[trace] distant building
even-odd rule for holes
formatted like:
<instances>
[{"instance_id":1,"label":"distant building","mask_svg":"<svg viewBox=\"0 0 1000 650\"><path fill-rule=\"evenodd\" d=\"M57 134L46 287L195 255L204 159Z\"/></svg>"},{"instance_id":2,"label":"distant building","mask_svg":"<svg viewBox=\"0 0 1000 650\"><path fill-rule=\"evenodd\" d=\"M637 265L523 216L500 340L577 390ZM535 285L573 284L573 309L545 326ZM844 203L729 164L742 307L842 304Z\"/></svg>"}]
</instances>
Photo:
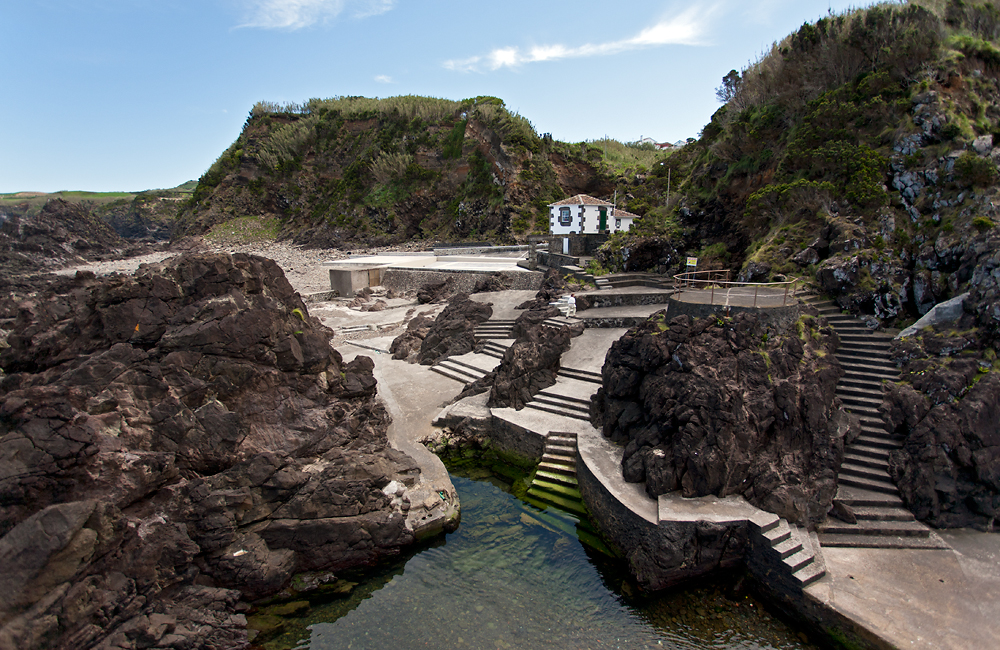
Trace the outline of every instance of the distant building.
<instances>
[{"instance_id":1,"label":"distant building","mask_svg":"<svg viewBox=\"0 0 1000 650\"><path fill-rule=\"evenodd\" d=\"M587 234L606 234L629 230L634 222L639 216L616 207L611 203L583 194L578 194L550 205L550 233L554 235Z\"/></svg>"},{"instance_id":2,"label":"distant building","mask_svg":"<svg viewBox=\"0 0 1000 650\"><path fill-rule=\"evenodd\" d=\"M680 145L672 144L668 142L660 143L649 137L643 137L637 142L640 144L647 144L651 145L657 149L662 151L666 151L671 150L675 148Z\"/></svg>"}]
</instances>

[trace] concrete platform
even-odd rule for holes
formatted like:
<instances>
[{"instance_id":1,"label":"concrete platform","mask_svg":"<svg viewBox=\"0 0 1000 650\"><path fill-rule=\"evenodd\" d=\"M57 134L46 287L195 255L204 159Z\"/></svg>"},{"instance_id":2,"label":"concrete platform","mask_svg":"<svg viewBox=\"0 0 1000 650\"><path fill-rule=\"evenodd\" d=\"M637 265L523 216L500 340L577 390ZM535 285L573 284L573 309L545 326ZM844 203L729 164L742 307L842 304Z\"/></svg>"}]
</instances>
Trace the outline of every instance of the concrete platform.
<instances>
[{"instance_id":1,"label":"concrete platform","mask_svg":"<svg viewBox=\"0 0 1000 650\"><path fill-rule=\"evenodd\" d=\"M588 371L600 374L603 367L607 351L627 330L626 328L592 328L584 330L581 336L572 339L570 349L562 355L561 362L562 367Z\"/></svg>"}]
</instances>

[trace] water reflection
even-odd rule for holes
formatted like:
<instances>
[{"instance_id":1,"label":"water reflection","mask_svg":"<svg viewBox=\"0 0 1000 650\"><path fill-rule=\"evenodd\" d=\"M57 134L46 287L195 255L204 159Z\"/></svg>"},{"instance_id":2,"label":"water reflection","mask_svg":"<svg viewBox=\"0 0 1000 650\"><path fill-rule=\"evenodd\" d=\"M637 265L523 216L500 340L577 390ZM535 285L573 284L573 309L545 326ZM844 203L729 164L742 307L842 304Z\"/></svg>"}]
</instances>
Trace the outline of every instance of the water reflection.
<instances>
[{"instance_id":1,"label":"water reflection","mask_svg":"<svg viewBox=\"0 0 1000 650\"><path fill-rule=\"evenodd\" d=\"M305 616L285 621L285 634L261 646L268 649L297 648L312 650L442 648L770 648L779 649L808 648L793 630L766 613L754 600L723 581L649 597L641 595L621 569L621 564L583 546L572 533L572 528L510 495L498 482L452 477L462 502L462 525L442 542L364 577L348 597L300 609Z\"/></svg>"}]
</instances>

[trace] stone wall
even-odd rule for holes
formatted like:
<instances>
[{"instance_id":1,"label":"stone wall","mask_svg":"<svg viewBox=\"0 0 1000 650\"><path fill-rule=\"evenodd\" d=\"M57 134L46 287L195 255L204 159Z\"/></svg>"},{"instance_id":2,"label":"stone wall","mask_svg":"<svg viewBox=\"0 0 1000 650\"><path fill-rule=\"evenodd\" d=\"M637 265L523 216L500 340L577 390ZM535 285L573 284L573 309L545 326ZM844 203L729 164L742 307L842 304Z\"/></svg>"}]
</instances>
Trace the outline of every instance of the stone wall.
<instances>
[{"instance_id":1,"label":"stone wall","mask_svg":"<svg viewBox=\"0 0 1000 650\"><path fill-rule=\"evenodd\" d=\"M405 291L414 290L428 283L445 281L451 278L455 282L453 291L470 293L474 290L477 283L495 272L432 270L388 268L382 272L382 287L396 291ZM538 272L524 271L504 271L503 274L512 279L510 290L528 290L537 291L541 285L544 275Z\"/></svg>"}]
</instances>

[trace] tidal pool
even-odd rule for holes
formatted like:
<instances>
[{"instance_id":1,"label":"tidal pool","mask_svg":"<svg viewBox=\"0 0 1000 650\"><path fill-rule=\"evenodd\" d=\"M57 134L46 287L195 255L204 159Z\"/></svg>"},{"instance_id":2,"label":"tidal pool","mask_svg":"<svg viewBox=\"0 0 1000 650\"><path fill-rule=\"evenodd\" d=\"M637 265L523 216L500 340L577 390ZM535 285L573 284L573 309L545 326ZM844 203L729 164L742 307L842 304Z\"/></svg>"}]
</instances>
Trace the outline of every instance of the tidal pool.
<instances>
[{"instance_id":1,"label":"tidal pool","mask_svg":"<svg viewBox=\"0 0 1000 650\"><path fill-rule=\"evenodd\" d=\"M361 574L343 577L358 583L347 597L322 602L300 603L295 610L300 616L284 619L282 634L257 646L265 649L334 650L346 649L407 650L412 648L485 649L573 649L636 648L791 649L814 648L800 633L768 613L733 576L651 596L642 595L618 562L583 545L576 537L573 519L535 508L511 495L508 485L486 472L471 472L475 479L451 475L461 500L462 520L458 531L404 559Z\"/></svg>"}]
</instances>

